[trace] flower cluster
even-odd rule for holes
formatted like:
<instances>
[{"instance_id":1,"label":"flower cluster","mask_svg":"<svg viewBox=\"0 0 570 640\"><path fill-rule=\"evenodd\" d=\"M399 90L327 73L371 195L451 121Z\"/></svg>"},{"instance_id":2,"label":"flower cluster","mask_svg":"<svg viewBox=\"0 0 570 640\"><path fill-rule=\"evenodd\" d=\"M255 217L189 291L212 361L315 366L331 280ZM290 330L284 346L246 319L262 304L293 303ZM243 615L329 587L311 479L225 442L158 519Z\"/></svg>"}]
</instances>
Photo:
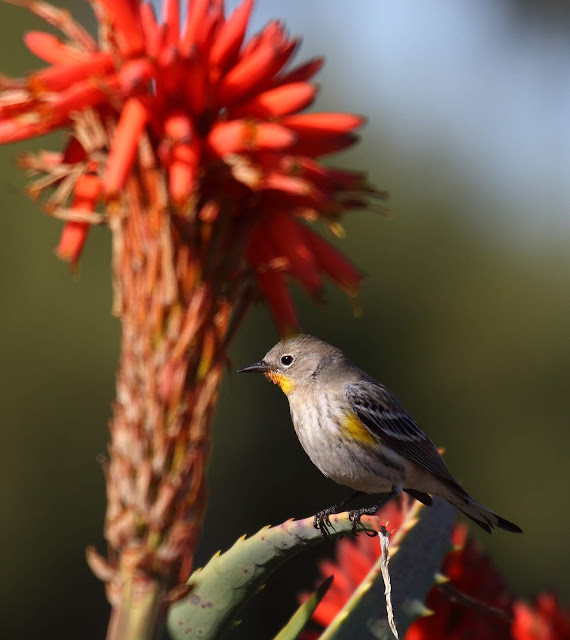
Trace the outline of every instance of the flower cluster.
<instances>
[{"instance_id":1,"label":"flower cluster","mask_svg":"<svg viewBox=\"0 0 570 640\"><path fill-rule=\"evenodd\" d=\"M432 614L416 619L405 635L406 640L561 640L570 640L570 612L562 610L556 598L550 594L541 594L533 604L513 599L506 589L502 576L489 557L483 554L473 540L468 537L467 527L457 524L452 534L452 549L444 560L440 573L448 579L433 587L428 594L425 605ZM314 613L313 620L320 626L326 628L338 614L379 558L380 550L377 539L359 535L355 540L343 539L336 546L336 561L325 560L320 563L320 571L323 577L334 576L334 582ZM399 502L393 501L385 506L377 515L386 522L389 530L399 530L409 506L407 497L403 497ZM303 640L316 640L320 634L316 632L306 632Z\"/></svg>"},{"instance_id":2,"label":"flower cluster","mask_svg":"<svg viewBox=\"0 0 570 640\"><path fill-rule=\"evenodd\" d=\"M300 41L288 36L280 22L272 21L262 31L243 43L254 0L245 0L226 18L221 0L194 0L188 3L185 19L181 20L179 0L164 0L162 20L157 20L151 3L128 0L91 0L100 26L96 40L65 12L38 0L18 1L64 34L63 41L48 33L33 31L24 35L27 48L50 65L22 79L0 78L0 144L23 139L64 128L70 132L64 153L45 153L23 159L24 166L44 176L30 187L35 195L47 187L54 188L46 204L47 212L66 221L57 251L58 255L75 263L79 258L91 224L108 224L108 205L119 198L130 177L150 162L158 165L166 176L168 205L173 215L194 220L207 231L218 218L241 221L245 257L283 333L298 325L286 278L296 279L310 294L319 295L323 273L352 295L362 279L359 270L302 221L323 220L337 235L343 231L337 220L344 211L369 206L368 197L384 197L366 185L363 173L325 168L317 159L352 145L357 139L354 131L363 124L363 117L342 113L299 113L314 101L318 88L311 80L321 67L323 59L313 59L293 69L286 69Z\"/></svg>"},{"instance_id":3,"label":"flower cluster","mask_svg":"<svg viewBox=\"0 0 570 640\"><path fill-rule=\"evenodd\" d=\"M550 593L544 593L539 595L533 603L519 601L514 604L514 619L512 627L512 636L514 640L570 640L570 611L562 609L556 597Z\"/></svg>"}]
</instances>

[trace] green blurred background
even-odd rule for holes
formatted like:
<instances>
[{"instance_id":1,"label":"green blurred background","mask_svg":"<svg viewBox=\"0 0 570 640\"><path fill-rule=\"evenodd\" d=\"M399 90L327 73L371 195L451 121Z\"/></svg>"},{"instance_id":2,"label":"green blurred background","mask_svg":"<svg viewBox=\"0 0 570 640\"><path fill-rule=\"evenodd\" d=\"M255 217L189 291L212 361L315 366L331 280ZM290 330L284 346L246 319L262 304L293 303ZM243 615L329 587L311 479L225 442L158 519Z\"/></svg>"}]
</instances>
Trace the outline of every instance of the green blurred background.
<instances>
[{"instance_id":1,"label":"green blurred background","mask_svg":"<svg viewBox=\"0 0 570 640\"><path fill-rule=\"evenodd\" d=\"M347 239L340 246L369 274L360 296L365 315L357 320L343 295L330 288L324 308L297 296L305 330L344 348L356 363L388 384L437 444L445 446L450 469L480 501L524 527L524 536L475 534L494 557L514 592L523 596L551 587L569 604L567 535L570 527L566 496L570 439L567 399L570 388L570 271L568 206L569 134L570 79L568 72L570 31L565 20L525 22L534 3L504 4L496 16L491 2L466 2L464 13L451 15L451 3L440 0L430 5L434 24L423 20L421 3L354 2L349 15L345 2L258 2L254 19L257 28L270 17L283 17L294 32L305 36L300 58L323 52L329 61L319 79L324 88L318 109L359 111L371 117L358 148L334 160L338 165L369 169L372 182L391 191L391 220L369 212L346 216ZM105 453L118 350L118 322L110 316L109 234L94 229L76 277L53 256L61 224L45 217L23 193L26 180L14 162L24 149L58 148L58 137L0 148L2 214L0 264L0 402L3 444L0 450L0 547L3 553L0 610L2 637L103 638L108 612L102 586L85 566L84 551L89 543L103 550L104 484L98 457ZM305 517L346 494L319 474L304 455L291 428L285 398L261 378L237 377L232 370L260 358L278 337L266 310L260 306L249 316L232 351L233 365L224 381L215 424L210 477L210 502L196 563L204 563L215 550L227 548L241 534L290 517ZM236 638L268 638L294 607L297 590L311 588L316 577L316 554L304 556L282 571L245 614ZM21 32L41 25L21 9L1 6L0 15L2 71L15 76L38 64L21 45ZM512 80L528 72L528 48L519 69L516 46L532 39L536 46L535 72L542 77L540 38L561 43L547 86L528 84L528 105L539 95L541 107L520 114L524 90ZM496 58L457 56L442 37L462 22L475 52L489 52L488 24L505 26L510 40L495 31ZM480 91L489 73L503 94L496 102ZM460 57L447 77L436 63ZM426 39L412 38L419 21ZM503 113L487 127L484 119L496 112ZM407 14L397 13L396 4L408 4ZM473 98L481 99L482 110L473 109ZM69 3L87 16L83 3ZM429 88L420 100L423 81Z\"/></svg>"}]
</instances>

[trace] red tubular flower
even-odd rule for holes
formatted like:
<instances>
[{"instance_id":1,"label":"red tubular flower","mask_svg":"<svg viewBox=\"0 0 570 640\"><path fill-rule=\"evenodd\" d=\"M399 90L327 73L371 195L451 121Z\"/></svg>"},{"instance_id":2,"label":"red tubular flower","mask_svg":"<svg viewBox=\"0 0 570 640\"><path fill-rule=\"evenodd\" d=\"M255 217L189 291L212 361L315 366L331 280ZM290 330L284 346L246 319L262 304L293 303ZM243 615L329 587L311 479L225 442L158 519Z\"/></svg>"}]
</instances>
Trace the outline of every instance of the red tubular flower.
<instances>
[{"instance_id":1,"label":"red tubular flower","mask_svg":"<svg viewBox=\"0 0 570 640\"><path fill-rule=\"evenodd\" d=\"M75 61L69 64L62 64L34 73L30 76L28 81L33 93L54 92L61 91L77 82L81 81L92 76L104 75L113 70L114 67L112 57L108 54L101 53L94 54L80 61Z\"/></svg>"},{"instance_id":2,"label":"red tubular flower","mask_svg":"<svg viewBox=\"0 0 570 640\"><path fill-rule=\"evenodd\" d=\"M344 256L323 239L308 228L303 227L302 233L306 243L320 267L323 271L341 287L351 294L355 295L362 279L360 271L353 266Z\"/></svg>"},{"instance_id":3,"label":"red tubular flower","mask_svg":"<svg viewBox=\"0 0 570 640\"><path fill-rule=\"evenodd\" d=\"M85 221L78 221L68 220L64 226L59 244L56 250L58 256L73 263L77 263L89 232L90 224ZM72 209L79 211L91 212L95 209L97 200L102 189L102 185L101 181L97 176L89 174L84 174L77 181L75 185L74 196L72 202Z\"/></svg>"},{"instance_id":4,"label":"red tubular flower","mask_svg":"<svg viewBox=\"0 0 570 640\"><path fill-rule=\"evenodd\" d=\"M139 98L131 98L126 101L118 123L113 145L110 151L105 172L103 178L104 191L107 196L116 195L123 186L134 164L137 154L139 141L148 121L148 111Z\"/></svg>"},{"instance_id":5,"label":"red tubular flower","mask_svg":"<svg viewBox=\"0 0 570 640\"><path fill-rule=\"evenodd\" d=\"M35 55L46 62L56 65L69 65L84 59L84 55L79 51L73 47L67 46L60 42L54 35L36 31L29 31L24 36L24 41L29 50Z\"/></svg>"},{"instance_id":6,"label":"red tubular flower","mask_svg":"<svg viewBox=\"0 0 570 640\"><path fill-rule=\"evenodd\" d=\"M323 64L320 57L292 70L282 71L296 48L297 40L289 38L279 21L270 22L263 31L244 44L245 34L254 0L244 0L227 19L221 2L199 0L189 1L181 34L178 0L165 0L162 24L156 19L151 3L134 0L99 0L93 3L99 20L111 28L101 30L98 43L67 15L48 5L31 2L28 7L62 31L67 40L61 41L51 34L34 31L25 34L25 42L30 50L52 66L31 74L27 83L0 92L0 143L40 135L61 127L78 127L78 114L93 113L102 123L117 122L100 148L88 151L98 156L97 171L104 184L93 209L104 208L107 201L118 197L135 168L142 134L147 134L167 175L171 203L182 216L212 199L209 190L235 194L239 182L247 187L238 200L223 207L230 216L243 215L245 225L251 228L264 220L276 238L285 224L297 248L290 251L283 242L271 243L272 258L289 258L288 278L298 279L310 292L318 292L320 269L351 293L357 289L361 276L338 252L300 223L299 218L332 220L351 204L360 207L367 202L349 194L378 195L366 188L363 175L329 169L314 159L344 148L357 140L353 132L365 122L361 116L333 113L298 114L314 100L318 87L308 82ZM68 190L61 190L56 205L69 211L77 206ZM258 277L266 292L268 279L281 282L284 274ZM57 253L65 258L80 253L66 250L67 240ZM73 219L64 234L67 238L78 222ZM280 326L288 325L292 318L275 318ZM101 151L107 147L108 158L101 163ZM261 265L250 263L258 273ZM60 168L51 167L52 176Z\"/></svg>"},{"instance_id":7,"label":"red tubular flower","mask_svg":"<svg viewBox=\"0 0 570 640\"><path fill-rule=\"evenodd\" d=\"M291 296L286 284L283 271L286 262L275 258L276 250L271 244L271 240L264 235L262 229L258 228L253 233L247 253L248 259L257 271L258 282L273 315L276 319L281 335L288 335L293 333L298 325L298 319Z\"/></svg>"}]
</instances>

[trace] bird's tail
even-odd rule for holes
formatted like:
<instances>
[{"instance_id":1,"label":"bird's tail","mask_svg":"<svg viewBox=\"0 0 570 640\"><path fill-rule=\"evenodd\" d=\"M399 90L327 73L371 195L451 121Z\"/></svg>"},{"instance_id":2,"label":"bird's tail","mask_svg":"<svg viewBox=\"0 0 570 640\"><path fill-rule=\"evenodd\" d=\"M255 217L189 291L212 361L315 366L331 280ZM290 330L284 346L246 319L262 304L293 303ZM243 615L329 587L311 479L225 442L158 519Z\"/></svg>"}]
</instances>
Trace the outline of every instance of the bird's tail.
<instances>
[{"instance_id":1,"label":"bird's tail","mask_svg":"<svg viewBox=\"0 0 570 640\"><path fill-rule=\"evenodd\" d=\"M459 510L488 532L491 533L493 528L497 527L511 532L522 533L522 529L515 524L503 518L477 502L467 494L461 494L454 491L452 495L447 499Z\"/></svg>"}]
</instances>

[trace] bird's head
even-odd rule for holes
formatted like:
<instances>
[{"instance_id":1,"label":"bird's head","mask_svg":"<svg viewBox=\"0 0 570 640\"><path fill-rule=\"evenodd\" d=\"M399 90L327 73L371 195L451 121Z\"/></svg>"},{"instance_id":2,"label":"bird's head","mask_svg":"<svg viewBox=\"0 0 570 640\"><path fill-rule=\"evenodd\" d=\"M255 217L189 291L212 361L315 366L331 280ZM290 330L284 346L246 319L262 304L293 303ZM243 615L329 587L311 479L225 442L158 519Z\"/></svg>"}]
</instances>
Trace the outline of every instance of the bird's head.
<instances>
[{"instance_id":1,"label":"bird's head","mask_svg":"<svg viewBox=\"0 0 570 640\"><path fill-rule=\"evenodd\" d=\"M260 361L239 370L240 373L248 372L261 372L269 379L280 387L286 395L292 393L297 386L308 384L312 378L318 375L319 371L336 356L342 356L342 352L323 341L309 335L301 334L294 337L285 339L275 345Z\"/></svg>"}]
</instances>

